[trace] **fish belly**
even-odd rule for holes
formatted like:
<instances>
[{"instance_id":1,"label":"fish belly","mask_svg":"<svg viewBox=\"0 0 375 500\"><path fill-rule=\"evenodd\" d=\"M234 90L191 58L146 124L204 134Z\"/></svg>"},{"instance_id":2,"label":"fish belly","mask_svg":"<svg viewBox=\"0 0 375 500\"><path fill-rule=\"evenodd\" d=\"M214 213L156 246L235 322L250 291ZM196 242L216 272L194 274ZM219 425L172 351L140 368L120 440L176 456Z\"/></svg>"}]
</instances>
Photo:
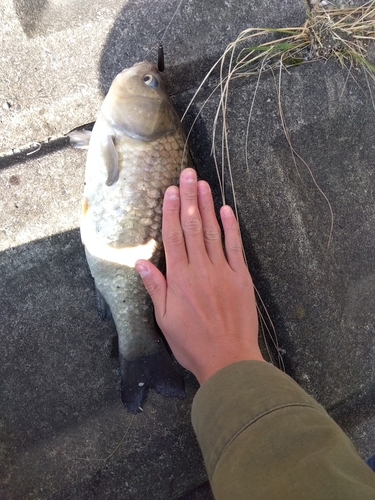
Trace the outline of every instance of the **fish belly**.
<instances>
[{"instance_id":1,"label":"fish belly","mask_svg":"<svg viewBox=\"0 0 375 500\"><path fill-rule=\"evenodd\" d=\"M160 336L155 322L152 302L134 266L135 261L139 258L146 258L162 269L164 260L161 232L162 200L166 187L177 182L180 170L187 165L184 152L184 136L180 131L172 137L164 137L151 143L142 144L130 138L117 139L116 144L119 160L119 180L112 186L105 185L106 169L100 165L100 149L90 146L86 172L86 182L83 217L81 227L82 238L86 248L86 256L96 287L110 310L118 332L122 400L129 412L138 412L150 386L165 395L183 397L184 391L182 379ZM91 141L95 140L95 128ZM96 162L96 169L91 165Z\"/></svg>"},{"instance_id":2,"label":"fish belly","mask_svg":"<svg viewBox=\"0 0 375 500\"><path fill-rule=\"evenodd\" d=\"M109 307L118 333L119 350L122 356L130 360L146 355L155 350L158 339L158 334L156 330L152 302L145 289L143 284L134 268L114 264L94 257L86 250L86 256L92 275L95 280L95 285Z\"/></svg>"}]
</instances>

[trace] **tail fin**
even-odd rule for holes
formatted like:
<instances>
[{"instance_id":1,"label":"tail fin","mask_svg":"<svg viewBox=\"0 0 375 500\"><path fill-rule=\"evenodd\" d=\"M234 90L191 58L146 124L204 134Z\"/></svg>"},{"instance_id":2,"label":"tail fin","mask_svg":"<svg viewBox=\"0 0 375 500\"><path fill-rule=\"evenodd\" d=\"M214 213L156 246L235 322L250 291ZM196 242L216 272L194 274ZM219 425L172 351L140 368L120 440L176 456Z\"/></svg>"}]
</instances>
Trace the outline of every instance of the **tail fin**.
<instances>
[{"instance_id":1,"label":"tail fin","mask_svg":"<svg viewBox=\"0 0 375 500\"><path fill-rule=\"evenodd\" d=\"M166 396L173 396L181 398L185 397L184 384L183 380L176 366L163 345L161 343L154 352L133 360L128 360L120 354L121 386L121 398L128 412L133 413L138 413L141 409L141 405L145 398L149 387L153 388L159 393Z\"/></svg>"}]
</instances>

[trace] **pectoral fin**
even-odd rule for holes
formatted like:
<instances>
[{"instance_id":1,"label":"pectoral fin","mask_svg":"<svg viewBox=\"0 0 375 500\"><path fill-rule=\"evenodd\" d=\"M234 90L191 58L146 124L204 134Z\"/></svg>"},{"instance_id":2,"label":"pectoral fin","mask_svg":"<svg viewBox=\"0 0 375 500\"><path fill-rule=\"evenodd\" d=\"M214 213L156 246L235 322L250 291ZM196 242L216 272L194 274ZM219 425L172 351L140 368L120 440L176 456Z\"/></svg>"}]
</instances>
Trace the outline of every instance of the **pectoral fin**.
<instances>
[{"instance_id":1,"label":"pectoral fin","mask_svg":"<svg viewBox=\"0 0 375 500\"><path fill-rule=\"evenodd\" d=\"M118 157L114 142L114 136L108 136L102 139L101 146L101 150L104 161L107 171L107 176L106 185L110 186L116 182L119 178Z\"/></svg>"},{"instance_id":2,"label":"pectoral fin","mask_svg":"<svg viewBox=\"0 0 375 500\"><path fill-rule=\"evenodd\" d=\"M70 145L71 147L79 149L88 149L91 136L92 132L89 130L74 130L67 134L68 138L69 136Z\"/></svg>"}]
</instances>

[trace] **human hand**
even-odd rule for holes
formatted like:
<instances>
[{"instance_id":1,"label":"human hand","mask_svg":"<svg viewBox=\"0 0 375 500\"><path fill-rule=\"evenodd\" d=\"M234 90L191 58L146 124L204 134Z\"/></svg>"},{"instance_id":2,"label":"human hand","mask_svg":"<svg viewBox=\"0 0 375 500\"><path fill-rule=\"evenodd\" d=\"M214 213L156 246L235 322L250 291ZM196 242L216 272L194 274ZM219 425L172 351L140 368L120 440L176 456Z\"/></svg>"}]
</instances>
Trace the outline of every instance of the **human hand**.
<instances>
[{"instance_id":1,"label":"human hand","mask_svg":"<svg viewBox=\"0 0 375 500\"><path fill-rule=\"evenodd\" d=\"M234 362L244 360L263 360L258 344L258 321L252 280L244 261L237 221L230 206L222 206L220 214L224 230L226 258L222 246L220 228L215 215L211 191L207 181L198 181L194 169L184 169L180 177L180 187L171 186L167 189L164 197L162 230L167 269L166 280L158 269L148 261L138 260L135 265L154 304L156 319L179 363L193 373L201 384L218 370Z\"/></svg>"}]
</instances>

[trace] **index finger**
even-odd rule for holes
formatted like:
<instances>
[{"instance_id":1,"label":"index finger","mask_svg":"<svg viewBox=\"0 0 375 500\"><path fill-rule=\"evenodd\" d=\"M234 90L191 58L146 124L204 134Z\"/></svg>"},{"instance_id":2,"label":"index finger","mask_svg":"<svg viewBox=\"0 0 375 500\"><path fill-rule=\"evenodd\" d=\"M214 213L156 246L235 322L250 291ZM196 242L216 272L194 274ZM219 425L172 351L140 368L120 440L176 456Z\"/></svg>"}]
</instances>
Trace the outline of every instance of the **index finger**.
<instances>
[{"instance_id":1,"label":"index finger","mask_svg":"<svg viewBox=\"0 0 375 500\"><path fill-rule=\"evenodd\" d=\"M164 197L162 223L162 235L166 258L167 269L171 269L177 265L184 266L188 264L188 259L185 244L184 236L180 220L180 197L179 188L176 186L171 186L167 188Z\"/></svg>"}]
</instances>

